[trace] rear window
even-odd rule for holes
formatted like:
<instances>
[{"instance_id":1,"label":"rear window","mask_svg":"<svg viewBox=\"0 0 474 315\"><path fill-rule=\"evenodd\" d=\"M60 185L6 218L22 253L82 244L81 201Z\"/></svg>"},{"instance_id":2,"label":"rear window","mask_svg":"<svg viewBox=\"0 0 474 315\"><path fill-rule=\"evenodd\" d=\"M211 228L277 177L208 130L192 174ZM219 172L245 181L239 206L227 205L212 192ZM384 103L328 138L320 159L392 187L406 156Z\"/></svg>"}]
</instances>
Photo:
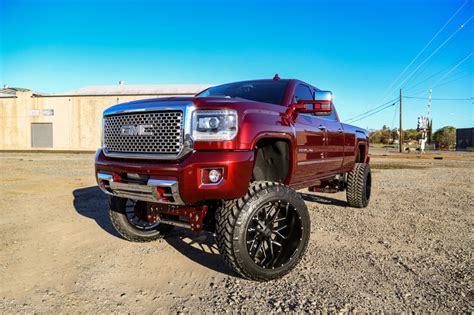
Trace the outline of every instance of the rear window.
<instances>
[{"instance_id":1,"label":"rear window","mask_svg":"<svg viewBox=\"0 0 474 315\"><path fill-rule=\"evenodd\" d=\"M226 84L210 88L196 96L203 97L212 96L219 97L238 98L260 102L282 105L284 96L287 88L288 82L286 81L249 81Z\"/></svg>"}]
</instances>

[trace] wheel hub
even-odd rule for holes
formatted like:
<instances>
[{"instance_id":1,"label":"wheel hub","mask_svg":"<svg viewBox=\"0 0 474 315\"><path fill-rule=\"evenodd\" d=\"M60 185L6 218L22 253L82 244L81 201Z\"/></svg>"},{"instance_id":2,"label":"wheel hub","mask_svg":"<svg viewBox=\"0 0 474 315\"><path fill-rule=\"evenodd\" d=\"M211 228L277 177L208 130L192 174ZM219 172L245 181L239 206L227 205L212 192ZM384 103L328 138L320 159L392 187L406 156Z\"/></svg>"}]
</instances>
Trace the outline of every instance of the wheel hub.
<instances>
[{"instance_id":1,"label":"wheel hub","mask_svg":"<svg viewBox=\"0 0 474 315\"><path fill-rule=\"evenodd\" d=\"M272 229L268 228L270 227L265 227L265 228L261 233L264 239L268 240L269 239L270 239L273 233Z\"/></svg>"}]
</instances>

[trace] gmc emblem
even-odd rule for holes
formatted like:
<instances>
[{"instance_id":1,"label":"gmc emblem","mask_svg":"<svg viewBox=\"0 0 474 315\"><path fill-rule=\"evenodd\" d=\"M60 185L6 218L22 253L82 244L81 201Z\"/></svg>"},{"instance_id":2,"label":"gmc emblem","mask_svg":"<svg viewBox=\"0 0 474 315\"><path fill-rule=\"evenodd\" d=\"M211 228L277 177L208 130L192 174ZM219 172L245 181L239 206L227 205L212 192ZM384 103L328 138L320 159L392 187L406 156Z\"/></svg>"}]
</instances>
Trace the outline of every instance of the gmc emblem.
<instances>
[{"instance_id":1,"label":"gmc emblem","mask_svg":"<svg viewBox=\"0 0 474 315\"><path fill-rule=\"evenodd\" d=\"M147 130L148 129L152 129L154 125L148 124L146 125L125 125L121 127L121 135L124 136L153 136L153 131Z\"/></svg>"}]
</instances>

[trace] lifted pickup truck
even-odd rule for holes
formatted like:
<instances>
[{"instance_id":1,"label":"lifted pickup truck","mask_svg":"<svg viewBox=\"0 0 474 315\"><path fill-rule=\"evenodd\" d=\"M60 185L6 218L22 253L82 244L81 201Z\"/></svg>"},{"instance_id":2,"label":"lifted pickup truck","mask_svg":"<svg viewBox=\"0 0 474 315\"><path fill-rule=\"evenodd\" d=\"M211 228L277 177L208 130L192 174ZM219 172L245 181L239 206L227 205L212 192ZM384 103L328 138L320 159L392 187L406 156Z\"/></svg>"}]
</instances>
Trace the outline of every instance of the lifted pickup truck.
<instances>
[{"instance_id":1,"label":"lifted pickup truck","mask_svg":"<svg viewBox=\"0 0 474 315\"><path fill-rule=\"evenodd\" d=\"M316 192L334 192L346 190L348 204L353 207L367 207L371 189L371 176L368 153L368 136L365 130L340 122L329 91L322 91L302 81L281 79L276 75L272 80L258 80L233 83L212 87L192 97L178 97L141 100L109 107L103 114L103 147L97 152L95 166L98 185L110 198L110 218L116 230L127 240L141 242L162 238L175 226L189 228L195 231L209 231L215 233L217 244L224 261L235 271L246 278L263 281L281 277L295 267L304 254L310 237L310 218L304 200L294 189L308 188Z\"/></svg>"}]
</instances>

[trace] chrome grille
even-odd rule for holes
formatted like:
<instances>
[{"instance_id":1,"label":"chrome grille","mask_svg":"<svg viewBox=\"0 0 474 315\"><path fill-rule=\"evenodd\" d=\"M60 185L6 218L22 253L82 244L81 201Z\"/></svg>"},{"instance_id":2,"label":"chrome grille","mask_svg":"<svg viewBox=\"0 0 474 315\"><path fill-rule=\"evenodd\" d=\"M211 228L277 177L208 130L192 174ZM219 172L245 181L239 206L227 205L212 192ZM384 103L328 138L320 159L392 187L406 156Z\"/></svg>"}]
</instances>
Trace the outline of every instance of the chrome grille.
<instances>
[{"instance_id":1,"label":"chrome grille","mask_svg":"<svg viewBox=\"0 0 474 315\"><path fill-rule=\"evenodd\" d=\"M162 111L160 112L153 112L116 115L104 117L104 145L107 152L149 154L178 155L183 147L183 111ZM146 126L146 132L142 135L136 132L124 133L124 128L138 128L141 126Z\"/></svg>"}]
</instances>

